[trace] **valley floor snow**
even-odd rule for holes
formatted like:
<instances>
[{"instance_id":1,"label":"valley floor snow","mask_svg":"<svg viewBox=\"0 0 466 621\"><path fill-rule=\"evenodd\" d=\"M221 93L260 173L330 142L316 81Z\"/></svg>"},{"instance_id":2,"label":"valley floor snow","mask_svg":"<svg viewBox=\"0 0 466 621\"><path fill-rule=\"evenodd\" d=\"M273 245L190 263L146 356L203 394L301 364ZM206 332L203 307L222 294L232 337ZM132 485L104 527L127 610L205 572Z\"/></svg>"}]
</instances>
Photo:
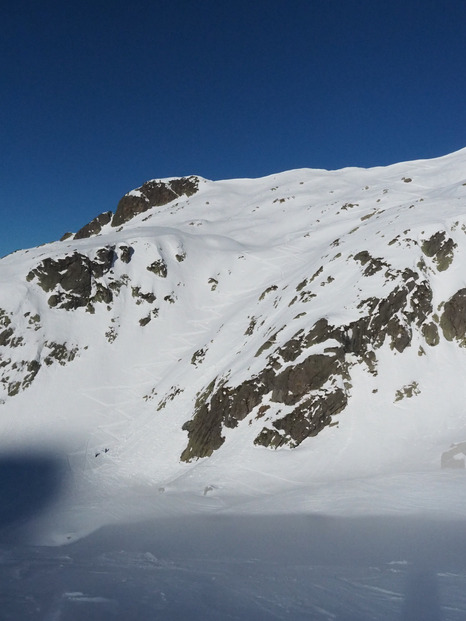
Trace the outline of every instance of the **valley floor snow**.
<instances>
[{"instance_id":1,"label":"valley floor snow","mask_svg":"<svg viewBox=\"0 0 466 621\"><path fill-rule=\"evenodd\" d=\"M163 621L237 619L245 620L280 619L331 621L462 621L466 616L466 471L440 470L436 472L409 473L312 485L256 499L231 497L214 488L195 493L173 494L138 488L113 497L89 498L79 506L68 507L81 529L96 527L99 520L115 521L74 542L72 533L55 532L57 540L72 542L67 545L25 545L28 535L48 532L50 539L61 518L63 525L71 515L56 501L21 520L21 491L4 490L0 550L0 597L3 620L57 621L159 619ZM135 519L145 514L145 522Z\"/></svg>"}]
</instances>

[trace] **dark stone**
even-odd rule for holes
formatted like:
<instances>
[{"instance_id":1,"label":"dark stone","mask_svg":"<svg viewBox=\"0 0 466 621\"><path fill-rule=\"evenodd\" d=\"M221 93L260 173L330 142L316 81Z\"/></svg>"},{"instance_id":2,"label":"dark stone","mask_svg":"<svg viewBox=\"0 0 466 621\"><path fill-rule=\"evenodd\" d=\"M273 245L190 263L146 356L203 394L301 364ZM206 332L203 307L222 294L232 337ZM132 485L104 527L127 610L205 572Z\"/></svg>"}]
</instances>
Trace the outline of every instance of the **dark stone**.
<instances>
[{"instance_id":1,"label":"dark stone","mask_svg":"<svg viewBox=\"0 0 466 621\"><path fill-rule=\"evenodd\" d=\"M112 269L117 259L117 255L114 246L110 246L99 249L96 253L94 261L92 263L92 272L95 277L101 277Z\"/></svg>"},{"instance_id":2,"label":"dark stone","mask_svg":"<svg viewBox=\"0 0 466 621\"><path fill-rule=\"evenodd\" d=\"M33 360L26 364L27 374L23 377L22 388L24 389L30 386L39 371L41 367L40 362L36 360Z\"/></svg>"},{"instance_id":3,"label":"dark stone","mask_svg":"<svg viewBox=\"0 0 466 621\"><path fill-rule=\"evenodd\" d=\"M127 222L137 215L144 212L153 207L158 207L167 204L181 196L190 196L196 193L198 189L199 179L194 176L190 176L163 182L155 180L149 181L136 190L137 195L131 192L122 197L118 204L117 209L112 220L112 226L117 227Z\"/></svg>"},{"instance_id":4,"label":"dark stone","mask_svg":"<svg viewBox=\"0 0 466 621\"><path fill-rule=\"evenodd\" d=\"M137 303L140 304L142 300L143 301L147 302L152 304L156 299L156 297L154 293L150 292L145 293L141 291L140 287L132 287L132 297L136 298L138 300Z\"/></svg>"},{"instance_id":5,"label":"dark stone","mask_svg":"<svg viewBox=\"0 0 466 621\"><path fill-rule=\"evenodd\" d=\"M102 228L111 221L113 214L110 210L101 214L95 218L90 222L83 227L75 234L74 239L78 239L87 238L100 233Z\"/></svg>"},{"instance_id":6,"label":"dark stone","mask_svg":"<svg viewBox=\"0 0 466 621\"><path fill-rule=\"evenodd\" d=\"M422 333L426 342L430 346L436 346L440 341L438 330L436 324L432 322L422 325Z\"/></svg>"},{"instance_id":7,"label":"dark stone","mask_svg":"<svg viewBox=\"0 0 466 621\"><path fill-rule=\"evenodd\" d=\"M462 344L466 344L466 287L458 291L445 303L443 313L440 319L440 324L445 338L450 341L454 339L459 340Z\"/></svg>"},{"instance_id":8,"label":"dark stone","mask_svg":"<svg viewBox=\"0 0 466 621\"><path fill-rule=\"evenodd\" d=\"M121 246L120 249L120 260L125 263L128 264L131 260L132 257L134 253L134 249L132 247L128 246Z\"/></svg>"},{"instance_id":9,"label":"dark stone","mask_svg":"<svg viewBox=\"0 0 466 621\"><path fill-rule=\"evenodd\" d=\"M181 461L187 462L197 458L208 457L223 444L224 440L221 423L222 422L221 413L214 409L207 406L208 400L215 386L216 380L213 380L207 387L198 397L196 401L194 418L183 425L182 429L188 432L189 441L187 446L180 457Z\"/></svg>"},{"instance_id":10,"label":"dark stone","mask_svg":"<svg viewBox=\"0 0 466 621\"><path fill-rule=\"evenodd\" d=\"M100 283L96 283L96 291L92 298L92 302L100 302L106 304L110 304L113 299L113 294L110 288L105 287Z\"/></svg>"},{"instance_id":11,"label":"dark stone","mask_svg":"<svg viewBox=\"0 0 466 621\"><path fill-rule=\"evenodd\" d=\"M163 259L161 259L154 261L151 265L147 266L146 270L150 271L160 277L165 278L167 277L168 273L167 265Z\"/></svg>"},{"instance_id":12,"label":"dark stone","mask_svg":"<svg viewBox=\"0 0 466 621\"><path fill-rule=\"evenodd\" d=\"M56 360L60 365L64 366L66 363L74 360L78 352L78 348L68 349L66 343L47 342L46 340L45 345L50 351L48 355L44 359L44 363L48 366L52 365Z\"/></svg>"},{"instance_id":13,"label":"dark stone","mask_svg":"<svg viewBox=\"0 0 466 621\"><path fill-rule=\"evenodd\" d=\"M65 292L58 291L49 298L48 302L51 307L59 307L67 310L71 310L81 307L86 307L92 301L109 303L113 298L111 290L96 281L112 269L117 256L113 247L106 247L98 250L93 261L86 255L76 252L63 258L57 259L46 258L35 268L28 273L26 280L31 281L36 277L39 285L45 292L51 292L59 285ZM93 283L96 283L96 293L92 297Z\"/></svg>"},{"instance_id":14,"label":"dark stone","mask_svg":"<svg viewBox=\"0 0 466 621\"><path fill-rule=\"evenodd\" d=\"M21 384L18 380L14 382L10 382L8 385L8 396L14 396L18 394L20 390L21 386Z\"/></svg>"},{"instance_id":15,"label":"dark stone","mask_svg":"<svg viewBox=\"0 0 466 621\"><path fill-rule=\"evenodd\" d=\"M295 405L304 396L310 392L319 388L328 380L331 375L339 375L341 370L341 361L335 356L330 356L319 354L310 356L301 363L295 366L288 366L274 378L273 383L271 401L278 402L288 405Z\"/></svg>"},{"instance_id":16,"label":"dark stone","mask_svg":"<svg viewBox=\"0 0 466 621\"><path fill-rule=\"evenodd\" d=\"M306 417L311 411L309 403L304 407L299 403L304 396L309 395L307 401L312 402L317 399L323 402L322 396L313 394L325 384L332 375L348 376L340 349L337 356L317 355L310 356L300 364L288 367L278 373L271 367L267 367L257 375L237 386L227 386L223 381L214 390L215 382L197 400L194 418L182 427L188 432L188 445L181 455L182 462L194 459L209 456L223 444L222 427L235 428L256 406L260 405L263 397L271 392L271 400L286 405L298 405L291 415L295 416L300 432L296 431L292 439L296 446L318 428L317 420L324 421L327 425L331 419L330 409L325 416L321 410L312 424ZM334 406L331 411L335 413L338 408ZM301 429L308 429L307 436ZM307 422L301 422L305 417Z\"/></svg>"},{"instance_id":17,"label":"dark stone","mask_svg":"<svg viewBox=\"0 0 466 621\"><path fill-rule=\"evenodd\" d=\"M13 336L14 332L12 328L7 328L0 333L0 346L4 346L8 345L12 336Z\"/></svg>"},{"instance_id":18,"label":"dark stone","mask_svg":"<svg viewBox=\"0 0 466 621\"><path fill-rule=\"evenodd\" d=\"M354 256L354 260L359 261L363 267L365 265L364 276L370 276L374 274L383 269L383 267L389 267L388 264L383 261L379 258L375 258L370 255L368 251L361 251Z\"/></svg>"},{"instance_id":19,"label":"dark stone","mask_svg":"<svg viewBox=\"0 0 466 621\"><path fill-rule=\"evenodd\" d=\"M445 271L450 265L454 256L454 250L457 245L451 238L446 239L446 235L444 231L435 233L429 240L423 242L421 248L425 255L431 258L436 262L438 271Z\"/></svg>"},{"instance_id":20,"label":"dark stone","mask_svg":"<svg viewBox=\"0 0 466 621\"><path fill-rule=\"evenodd\" d=\"M276 356L282 358L284 362L289 362L293 361L302 353L305 335L303 330L301 330L293 336L289 341L282 346L276 350Z\"/></svg>"},{"instance_id":21,"label":"dark stone","mask_svg":"<svg viewBox=\"0 0 466 621\"><path fill-rule=\"evenodd\" d=\"M296 447L309 437L317 435L322 429L331 423L332 416L339 413L346 407L348 399L344 390L338 387L335 391L314 396L300 405L292 412L272 423L276 431L270 434L268 429L264 428L255 440L255 444L270 445L263 443L268 439L271 443L272 448L277 448L285 444Z\"/></svg>"}]
</instances>

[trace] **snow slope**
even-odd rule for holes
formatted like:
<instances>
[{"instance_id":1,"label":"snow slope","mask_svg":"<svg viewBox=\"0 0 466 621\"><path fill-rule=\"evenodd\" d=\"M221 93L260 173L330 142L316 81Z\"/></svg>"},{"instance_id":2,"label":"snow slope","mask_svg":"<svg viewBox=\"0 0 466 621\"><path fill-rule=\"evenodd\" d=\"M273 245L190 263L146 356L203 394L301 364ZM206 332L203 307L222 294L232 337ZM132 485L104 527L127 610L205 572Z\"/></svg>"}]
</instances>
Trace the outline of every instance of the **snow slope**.
<instances>
[{"instance_id":1,"label":"snow slope","mask_svg":"<svg viewBox=\"0 0 466 621\"><path fill-rule=\"evenodd\" d=\"M448 333L445 306L465 286L466 220L466 149L444 157L372 169L296 170L257 179L214 181L197 178L198 191L140 213L118 228L107 222L96 236L62 241L15 253L0 260L0 349L3 393L0 408L0 448L7 467L25 456L25 468L52 463L50 502L38 505L28 532L40 543L70 542L103 524L184 513L326 513L346 515L425 512L465 517L462 471L440 470L441 456L453 445L466 441L464 373L466 350L462 345L462 305L450 321L458 331ZM258 386L267 367L275 378L306 363L330 359L338 370L315 388L288 400ZM211 424L195 417L201 401L213 418L216 392L234 390L253 382L258 403L241 402L241 416L232 408L223 410ZM297 333L307 335L321 319L333 328L286 359L285 350ZM186 424L194 419L198 436L209 428L208 456L202 458ZM281 421L289 414L292 418L311 393L313 401L289 434ZM368 331L359 349L341 343L344 334L350 341L363 318ZM326 400L336 394L344 405L325 419ZM311 429L318 403L324 404L315 434ZM402 290L404 306L397 307L390 294ZM81 279L79 291L69 278ZM65 258L78 257L71 268Z\"/></svg>"}]
</instances>

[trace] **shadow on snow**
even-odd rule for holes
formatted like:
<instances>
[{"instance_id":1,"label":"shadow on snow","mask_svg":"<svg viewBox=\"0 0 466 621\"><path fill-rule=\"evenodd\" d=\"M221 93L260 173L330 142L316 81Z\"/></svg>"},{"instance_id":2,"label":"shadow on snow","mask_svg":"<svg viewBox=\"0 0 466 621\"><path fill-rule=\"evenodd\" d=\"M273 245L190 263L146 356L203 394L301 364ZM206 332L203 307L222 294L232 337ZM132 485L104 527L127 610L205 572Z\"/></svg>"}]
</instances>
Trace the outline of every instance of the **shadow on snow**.
<instances>
[{"instance_id":1,"label":"shadow on snow","mask_svg":"<svg viewBox=\"0 0 466 621\"><path fill-rule=\"evenodd\" d=\"M37 517L56 500L65 483L66 471L62 461L55 456L33 453L16 453L7 455L0 455L0 541L11 541L18 529L32 519Z\"/></svg>"},{"instance_id":2,"label":"shadow on snow","mask_svg":"<svg viewBox=\"0 0 466 621\"><path fill-rule=\"evenodd\" d=\"M10 548L8 565L0 563L0 582L7 591L2 596L4 612L9 610L11 619L77 621L83 619L116 620L147 619L206 621L222 619L249 621L291 619L295 621L313 620L358 621L460 621L466 617L466 524L462 521L434 520L417 517L383 517L351 518L320 516L244 516L208 515L184 517L105 527L82 540L64 547L48 548Z\"/></svg>"}]
</instances>

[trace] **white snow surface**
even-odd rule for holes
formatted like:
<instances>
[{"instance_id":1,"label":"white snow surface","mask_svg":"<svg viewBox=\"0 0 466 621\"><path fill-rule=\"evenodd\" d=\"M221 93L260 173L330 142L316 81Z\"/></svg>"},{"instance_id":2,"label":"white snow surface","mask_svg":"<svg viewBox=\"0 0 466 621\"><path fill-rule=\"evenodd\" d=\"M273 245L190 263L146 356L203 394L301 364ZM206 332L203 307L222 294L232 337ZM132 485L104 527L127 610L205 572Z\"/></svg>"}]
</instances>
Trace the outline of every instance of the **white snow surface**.
<instances>
[{"instance_id":1,"label":"white snow surface","mask_svg":"<svg viewBox=\"0 0 466 621\"><path fill-rule=\"evenodd\" d=\"M65 364L42 365L31 386L15 395L0 394L0 468L7 472L6 496L13 510L0 521L5 543L0 552L0 570L10 586L5 618L40 619L198 619L464 619L466 614L464 544L460 544L466 513L466 470L440 469L441 456L451 445L466 441L465 388L466 349L444 339L431 348L415 334L412 345L399 354L386 344L379 350L376 376L361 365L353 367L349 403L331 425L295 448L273 450L253 444L264 423L254 411L235 428L222 430L226 442L210 457L183 463L179 458L188 441L182 425L192 417L197 396L215 377L226 376L233 387L263 369L266 353L254 355L273 333L279 345L324 316L334 325L359 318L363 299L388 294L382 272L366 278L354 256L363 249L397 269L415 268L422 257L434 295L434 310L466 284L466 153L465 149L443 157L369 169L349 168L335 171L300 169L257 179L203 181L196 194L144 212L116 230L108 224L98 236L49 244L11 254L0 260L0 308L7 312L23 342L13 350L0 347L1 360L43 360L51 341L78 348L75 359ZM97 250L109 246L134 248L130 263L116 260L111 278L128 280L110 304L95 304L95 313L50 308L43 290L25 276L46 257L60 258L76 251L93 258ZM420 249L421 243L439 230L456 243L452 264L442 273ZM103 579L89 580L86 572L99 572L128 582L120 594ZM294 301L299 283L317 273L310 297ZM159 278L145 268L161 258L167 266L167 278ZM49 598L43 591L45 567L59 586ZM418 394L396 401L396 391L416 382ZM134 288L157 296L154 305L134 297ZM441 595L422 609L421 600L432 590ZM139 324L156 305L158 311L145 326ZM193 355L202 350L202 360L194 365Z\"/></svg>"}]
</instances>

